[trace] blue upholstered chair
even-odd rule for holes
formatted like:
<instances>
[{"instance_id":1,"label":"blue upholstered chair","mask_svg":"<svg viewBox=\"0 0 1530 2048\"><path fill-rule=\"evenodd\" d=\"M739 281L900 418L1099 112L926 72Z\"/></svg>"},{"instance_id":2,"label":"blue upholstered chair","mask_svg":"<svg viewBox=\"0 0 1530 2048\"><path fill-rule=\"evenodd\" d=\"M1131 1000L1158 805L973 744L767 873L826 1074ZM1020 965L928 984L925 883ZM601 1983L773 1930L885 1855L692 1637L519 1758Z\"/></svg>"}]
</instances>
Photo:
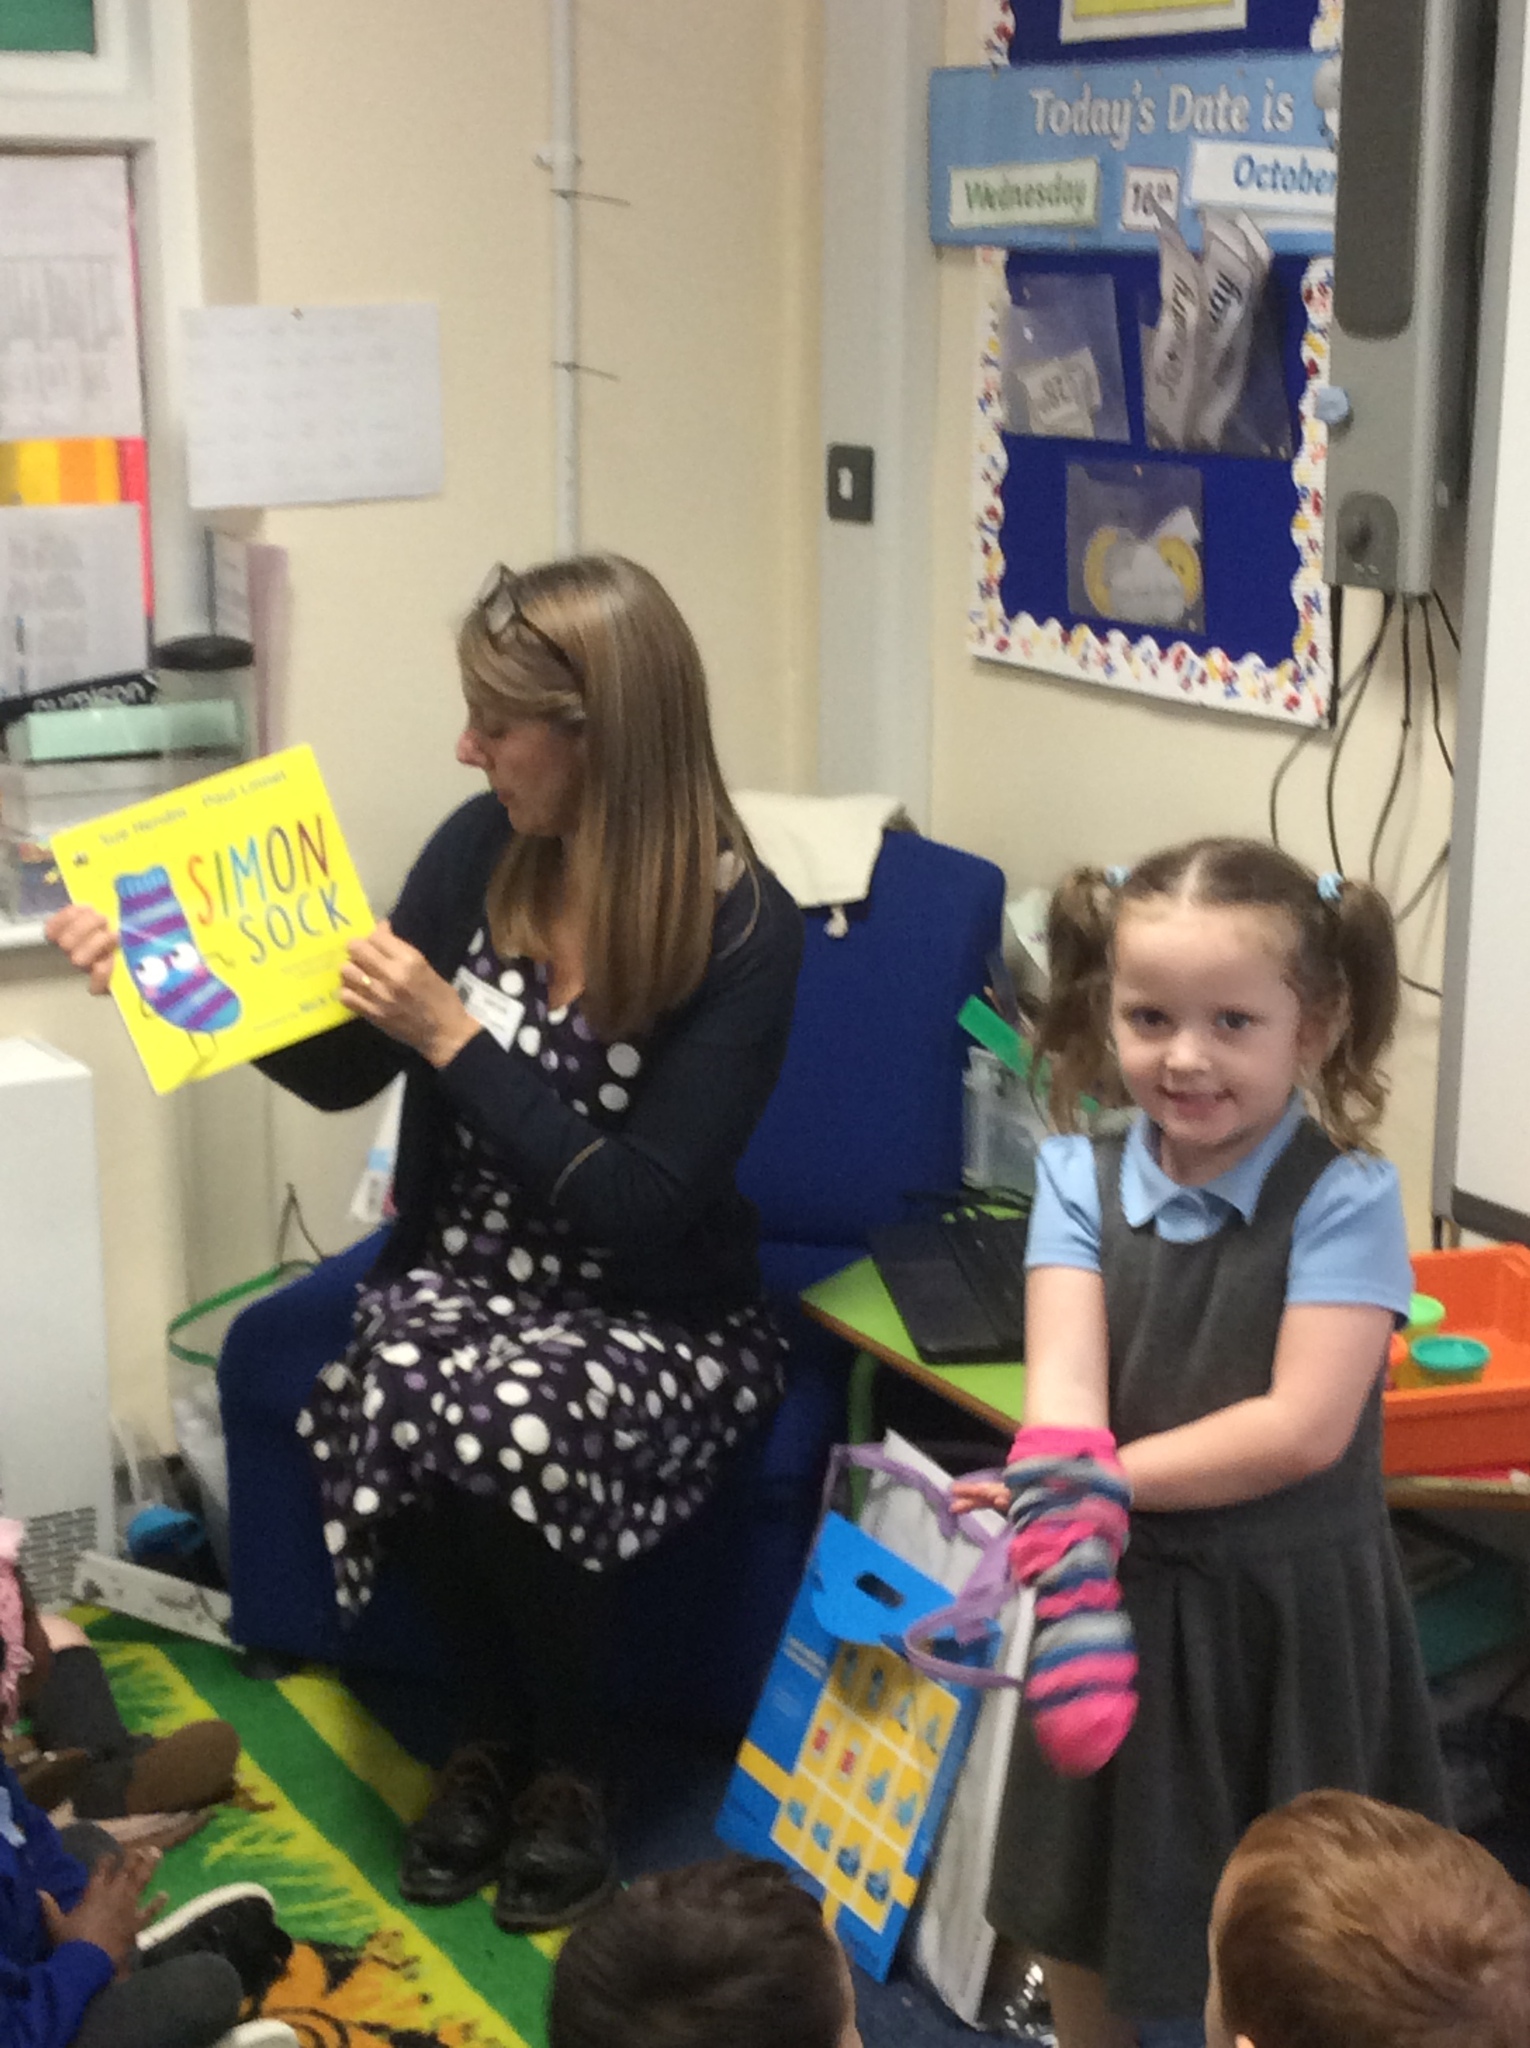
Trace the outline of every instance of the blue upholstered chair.
<instances>
[{"instance_id":1,"label":"blue upholstered chair","mask_svg":"<svg viewBox=\"0 0 1530 2048\"><path fill-rule=\"evenodd\" d=\"M960 1182L963 1045L955 1014L983 982L985 957L999 939L1004 881L992 864L908 832L885 838L866 903L851 908L844 937L829 937L823 912L810 912L792 1036L782 1077L744 1160L740 1182L761 1213L764 1280L792 1325L787 1397L768 1428L741 1454L720 1494L698 1519L632 1568L611 1670L615 1696L631 1711L733 1732L743 1727L800 1574L814 1526L826 1450L844 1432L847 1349L797 1310L796 1293L863 1254L867 1230L901 1216L906 1194ZM377 1253L370 1237L242 1313L228 1331L219 1368L228 1449L233 1634L243 1645L344 1664L352 1684L405 1735L421 1721L389 1712L389 1681L443 1669L439 1646L396 1574L384 1573L376 1598L355 1630L341 1637L312 1473L293 1422L318 1368L345 1348L355 1287Z\"/></svg>"}]
</instances>

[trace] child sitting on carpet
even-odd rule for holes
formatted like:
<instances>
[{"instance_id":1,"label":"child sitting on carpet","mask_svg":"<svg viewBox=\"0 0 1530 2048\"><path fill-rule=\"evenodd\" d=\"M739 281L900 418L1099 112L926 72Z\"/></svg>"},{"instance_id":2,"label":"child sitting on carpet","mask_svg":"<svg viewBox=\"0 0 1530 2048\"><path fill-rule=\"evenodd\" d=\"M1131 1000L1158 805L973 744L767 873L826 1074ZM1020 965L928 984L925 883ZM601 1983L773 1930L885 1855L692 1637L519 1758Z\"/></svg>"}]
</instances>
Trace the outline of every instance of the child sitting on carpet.
<instances>
[{"instance_id":1,"label":"child sitting on carpet","mask_svg":"<svg viewBox=\"0 0 1530 2048\"><path fill-rule=\"evenodd\" d=\"M548 2017L548 2048L767 2048L861 2048L848 1963L814 1900L778 1865L762 1859L734 1855L640 1878L582 1920L569 1935L555 1965Z\"/></svg>"},{"instance_id":2,"label":"child sitting on carpet","mask_svg":"<svg viewBox=\"0 0 1530 2048\"><path fill-rule=\"evenodd\" d=\"M1530 2039L1530 1897L1480 1845L1411 1812L1348 1792L1315 1790L1254 1821L1229 1860L1217 1891L1210 1928L1211 1985L1206 2016L1208 2048L1522 2048Z\"/></svg>"},{"instance_id":3,"label":"child sitting on carpet","mask_svg":"<svg viewBox=\"0 0 1530 2048\"><path fill-rule=\"evenodd\" d=\"M109 1821L131 1816L184 1814L224 1799L232 1790L240 1746L237 1732L221 1719L190 1723L159 1739L129 1733L117 1710L100 1657L82 1629L62 1617L37 1613L18 1565L25 1525L0 1517L0 1631L13 1648L0 1689L7 1759L16 1765L19 1783L33 1803L51 1811L68 1799L80 1820ZM11 1735L22 1707L31 1719L31 1755Z\"/></svg>"},{"instance_id":4,"label":"child sitting on carpet","mask_svg":"<svg viewBox=\"0 0 1530 2048\"><path fill-rule=\"evenodd\" d=\"M240 1744L237 1732L226 1721L210 1719L188 1723L159 1738L130 1733L117 1709L100 1655L80 1626L60 1616L28 1611L26 1646L34 1662L22 1688L36 1754L17 1763L17 1776L32 1802L50 1811L67 1799L78 1819L102 1822L153 1815L187 1815L225 1799L233 1791Z\"/></svg>"},{"instance_id":5,"label":"child sitting on carpet","mask_svg":"<svg viewBox=\"0 0 1530 2048\"><path fill-rule=\"evenodd\" d=\"M214 2048L296 2048L296 2035L277 2021L237 2025L246 2000L259 1999L280 1974L292 1944L276 1923L270 1895L254 1884L230 1884L159 1920L163 1897L142 1904L142 1894L159 1860L157 1850L119 1847L108 1834L86 1822L62 1832L26 1796L10 1765L0 1760L0 2048ZM0 1734L10 1734L20 1707L22 1684L31 1667L22 1590L15 1566L22 1525L0 1519Z\"/></svg>"},{"instance_id":6,"label":"child sitting on carpet","mask_svg":"<svg viewBox=\"0 0 1530 2048\"><path fill-rule=\"evenodd\" d=\"M296 2048L296 2036L280 2021L238 2022L247 1999L259 1999L279 1974L292 1944L275 1922L271 1896L253 1884L232 1885L204 1895L153 1926L164 1897L141 1904L141 1895L159 1859L158 1850L120 1847L88 1823L61 1833L21 1792L10 1767L0 1764L0 2043L5 2048L273 2048Z\"/></svg>"}]
</instances>

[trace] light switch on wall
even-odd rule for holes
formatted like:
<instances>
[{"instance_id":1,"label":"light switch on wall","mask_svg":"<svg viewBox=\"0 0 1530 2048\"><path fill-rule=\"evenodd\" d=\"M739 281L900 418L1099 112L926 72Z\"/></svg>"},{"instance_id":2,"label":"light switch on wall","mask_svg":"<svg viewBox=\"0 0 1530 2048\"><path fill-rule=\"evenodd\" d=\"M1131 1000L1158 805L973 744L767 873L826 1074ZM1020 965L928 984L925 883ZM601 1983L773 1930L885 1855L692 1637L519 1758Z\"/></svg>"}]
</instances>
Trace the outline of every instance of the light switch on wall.
<instances>
[{"instance_id":1,"label":"light switch on wall","mask_svg":"<svg viewBox=\"0 0 1530 2048\"><path fill-rule=\"evenodd\" d=\"M874 482L874 450L868 446L830 444L827 453L826 507L829 519L871 524L873 518Z\"/></svg>"}]
</instances>

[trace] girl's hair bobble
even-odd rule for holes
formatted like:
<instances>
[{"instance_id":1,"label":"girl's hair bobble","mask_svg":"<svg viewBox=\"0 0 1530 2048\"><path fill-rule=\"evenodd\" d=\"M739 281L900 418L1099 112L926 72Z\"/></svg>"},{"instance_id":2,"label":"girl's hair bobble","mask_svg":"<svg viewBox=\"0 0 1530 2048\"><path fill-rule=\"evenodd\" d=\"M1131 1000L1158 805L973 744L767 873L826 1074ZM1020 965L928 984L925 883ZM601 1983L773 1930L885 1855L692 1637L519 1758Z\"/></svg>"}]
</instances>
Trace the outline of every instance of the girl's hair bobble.
<instances>
[{"instance_id":1,"label":"girl's hair bobble","mask_svg":"<svg viewBox=\"0 0 1530 2048\"><path fill-rule=\"evenodd\" d=\"M1120 890L1130 878L1131 872L1131 867L1123 865L1116 865L1105 869L1105 881L1112 890Z\"/></svg>"},{"instance_id":2,"label":"girl's hair bobble","mask_svg":"<svg viewBox=\"0 0 1530 2048\"><path fill-rule=\"evenodd\" d=\"M1324 903L1335 906L1341 901L1344 885L1344 878L1339 872L1330 870L1325 872L1318 877L1316 883L1317 894Z\"/></svg>"}]
</instances>

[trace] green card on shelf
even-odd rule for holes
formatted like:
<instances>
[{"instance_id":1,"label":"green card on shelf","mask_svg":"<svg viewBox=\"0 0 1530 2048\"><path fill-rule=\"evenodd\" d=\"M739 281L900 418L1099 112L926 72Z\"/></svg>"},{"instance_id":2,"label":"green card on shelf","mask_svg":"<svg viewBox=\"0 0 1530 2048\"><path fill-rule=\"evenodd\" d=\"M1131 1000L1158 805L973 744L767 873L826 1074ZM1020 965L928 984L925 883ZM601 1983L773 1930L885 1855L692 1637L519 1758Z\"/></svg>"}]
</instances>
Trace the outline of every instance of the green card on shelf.
<instances>
[{"instance_id":1,"label":"green card on shelf","mask_svg":"<svg viewBox=\"0 0 1530 2048\"><path fill-rule=\"evenodd\" d=\"M1029 1077L1033 1063L1031 1051L1019 1033L978 996L971 996L957 1015L962 1028L1018 1076Z\"/></svg>"}]
</instances>

